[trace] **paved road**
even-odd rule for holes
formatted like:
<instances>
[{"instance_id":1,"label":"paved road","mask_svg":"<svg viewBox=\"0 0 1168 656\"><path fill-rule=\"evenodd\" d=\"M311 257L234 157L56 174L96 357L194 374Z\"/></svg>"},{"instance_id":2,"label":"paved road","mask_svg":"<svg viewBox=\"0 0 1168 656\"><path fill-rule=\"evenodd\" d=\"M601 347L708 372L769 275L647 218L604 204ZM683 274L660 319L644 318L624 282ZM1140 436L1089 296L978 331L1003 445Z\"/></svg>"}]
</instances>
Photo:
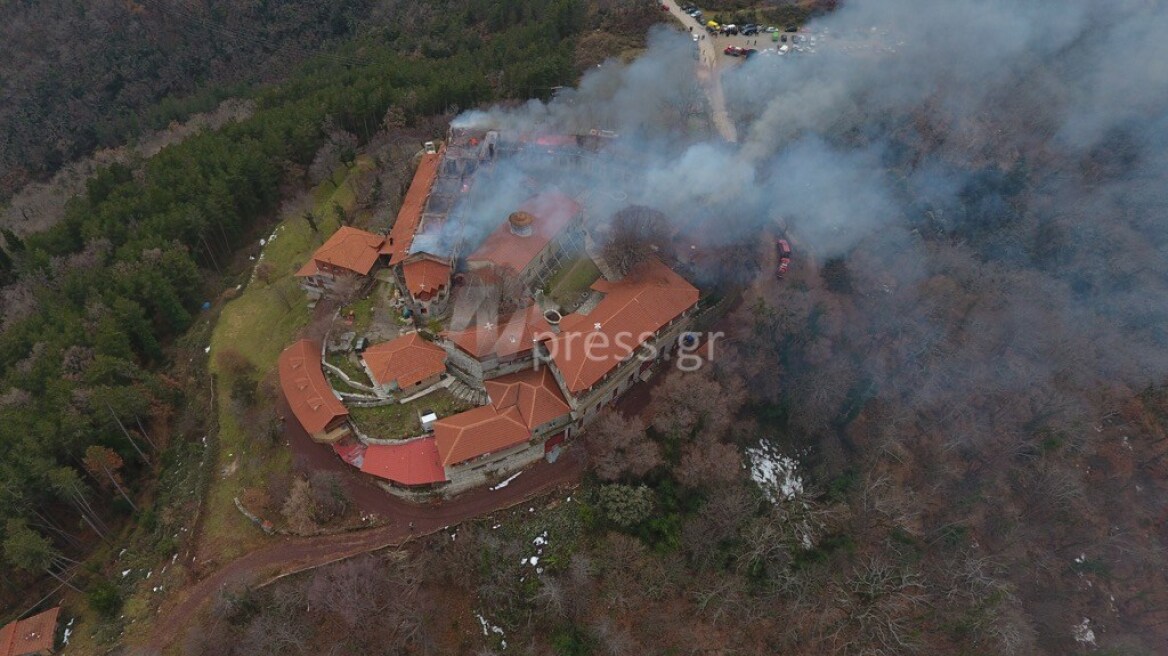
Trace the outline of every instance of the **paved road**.
<instances>
[{"instance_id":1,"label":"paved road","mask_svg":"<svg viewBox=\"0 0 1168 656\"><path fill-rule=\"evenodd\" d=\"M718 70L719 56L714 40L707 35L704 39L698 41L703 69L706 92L710 103L715 126L723 138L730 142L738 142L736 129L727 112ZM706 35L703 25L683 12L675 0L662 0L672 15L687 28L693 28L693 34Z\"/></svg>"}]
</instances>

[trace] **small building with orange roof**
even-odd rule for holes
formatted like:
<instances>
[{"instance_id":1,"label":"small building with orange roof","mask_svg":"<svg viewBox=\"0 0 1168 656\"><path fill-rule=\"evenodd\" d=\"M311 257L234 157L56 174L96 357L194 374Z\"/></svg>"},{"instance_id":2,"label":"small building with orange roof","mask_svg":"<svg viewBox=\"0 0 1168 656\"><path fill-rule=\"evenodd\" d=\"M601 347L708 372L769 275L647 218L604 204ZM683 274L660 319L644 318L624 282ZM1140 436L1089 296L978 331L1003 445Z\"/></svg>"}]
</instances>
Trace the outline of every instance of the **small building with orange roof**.
<instances>
[{"instance_id":1,"label":"small building with orange roof","mask_svg":"<svg viewBox=\"0 0 1168 656\"><path fill-rule=\"evenodd\" d=\"M411 333L367 348L362 355L364 366L374 384L385 395L397 392L407 395L425 388L438 382L446 371L446 350L427 340L417 333Z\"/></svg>"},{"instance_id":2,"label":"small building with orange roof","mask_svg":"<svg viewBox=\"0 0 1168 656\"><path fill-rule=\"evenodd\" d=\"M566 250L576 250L573 246L583 246L582 208L575 200L560 192L554 191L541 194L527 200L487 237L477 249L466 258L469 269L495 267L510 270L528 287L539 287L559 263L559 255Z\"/></svg>"},{"instance_id":3,"label":"small building with orange roof","mask_svg":"<svg viewBox=\"0 0 1168 656\"><path fill-rule=\"evenodd\" d=\"M547 356L576 416L585 424L605 404L616 400L650 368L655 361L674 347L699 299L699 290L659 260L654 258L645 262L620 281L599 280L591 287L605 296L588 314L569 314L559 323L560 332L545 342Z\"/></svg>"},{"instance_id":4,"label":"small building with orange roof","mask_svg":"<svg viewBox=\"0 0 1168 656\"><path fill-rule=\"evenodd\" d=\"M321 368L321 343L303 338L288 347L279 355L278 368L281 388L292 414L313 440L322 443L334 443L351 433L347 407L336 397Z\"/></svg>"},{"instance_id":5,"label":"small building with orange roof","mask_svg":"<svg viewBox=\"0 0 1168 656\"><path fill-rule=\"evenodd\" d=\"M571 409L549 367L542 366L538 368L528 368L484 382L492 407L501 412L512 407L518 409L521 418L536 440L564 427L570 420Z\"/></svg>"},{"instance_id":6,"label":"small building with orange roof","mask_svg":"<svg viewBox=\"0 0 1168 656\"><path fill-rule=\"evenodd\" d=\"M481 322L461 330L448 330L441 334L442 342L448 353L449 362L473 382L502 375L533 364L534 350L540 340L548 339L552 335L549 324L537 304L533 304L496 321L486 317Z\"/></svg>"},{"instance_id":7,"label":"small building with orange roof","mask_svg":"<svg viewBox=\"0 0 1168 656\"><path fill-rule=\"evenodd\" d=\"M445 151L445 146L436 152L423 154L413 179L386 240L385 251L388 256L388 264L394 266L404 261L410 253L413 240L421 224L427 201L438 175L440 165Z\"/></svg>"},{"instance_id":8,"label":"small building with orange roof","mask_svg":"<svg viewBox=\"0 0 1168 656\"><path fill-rule=\"evenodd\" d=\"M56 607L25 619L11 622L0 629L0 656L48 656L55 653L56 630L60 607Z\"/></svg>"},{"instance_id":9,"label":"small building with orange roof","mask_svg":"<svg viewBox=\"0 0 1168 656\"><path fill-rule=\"evenodd\" d=\"M313 299L318 298L334 288L340 280L371 276L375 267L385 262L385 237L348 226L342 226L315 251L309 261L297 271L296 276L301 278L301 285Z\"/></svg>"},{"instance_id":10,"label":"small building with orange roof","mask_svg":"<svg viewBox=\"0 0 1168 656\"><path fill-rule=\"evenodd\" d=\"M441 312L450 293L452 269L449 259L425 253L414 253L405 259L401 267L403 284L409 297L418 307L420 314L424 315Z\"/></svg>"},{"instance_id":11,"label":"small building with orange roof","mask_svg":"<svg viewBox=\"0 0 1168 656\"><path fill-rule=\"evenodd\" d=\"M435 437L425 436L392 444L373 444L366 447L360 467L361 471L386 480L396 485L406 487L418 487L438 485L447 482L446 473L441 463Z\"/></svg>"},{"instance_id":12,"label":"small building with orange roof","mask_svg":"<svg viewBox=\"0 0 1168 656\"><path fill-rule=\"evenodd\" d=\"M480 485L494 478L511 473L543 457L549 437L556 436L556 445L562 440L564 430L572 420L571 410L550 370L545 367L539 369L529 368L485 382L490 400L489 404L437 420L434 425L434 438L439 460L449 482L443 492L449 495Z\"/></svg>"},{"instance_id":13,"label":"small building with orange roof","mask_svg":"<svg viewBox=\"0 0 1168 656\"><path fill-rule=\"evenodd\" d=\"M454 467L492 455L504 454L518 446L525 446L532 433L523 420L518 408L510 407L500 411L491 405L485 405L437 420L434 425L434 433L441 463L448 470Z\"/></svg>"}]
</instances>

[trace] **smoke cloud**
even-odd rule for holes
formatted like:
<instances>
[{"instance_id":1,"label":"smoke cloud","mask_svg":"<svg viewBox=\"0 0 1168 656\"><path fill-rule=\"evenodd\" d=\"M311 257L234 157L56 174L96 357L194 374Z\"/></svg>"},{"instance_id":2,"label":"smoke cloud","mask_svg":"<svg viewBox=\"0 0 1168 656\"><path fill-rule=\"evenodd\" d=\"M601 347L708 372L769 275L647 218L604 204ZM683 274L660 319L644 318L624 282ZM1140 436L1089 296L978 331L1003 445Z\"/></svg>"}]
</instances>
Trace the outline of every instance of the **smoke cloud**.
<instances>
[{"instance_id":1,"label":"smoke cloud","mask_svg":"<svg viewBox=\"0 0 1168 656\"><path fill-rule=\"evenodd\" d=\"M690 37L667 28L652 32L647 51L631 63L609 62L584 76L578 88L560 90L551 101L465 113L455 127L489 127L521 134L582 134L607 129L620 136L568 166L518 158L500 161L489 183L460 202L471 246L537 189L556 188L581 199L595 222L632 203L654 207L707 243L755 240L762 229L785 229L804 256L818 261L845 256L871 263L871 270L853 271L862 290L906 293L940 271L960 267L982 276L978 285L1000 285L1000 318L1016 334L1052 330L1063 344L1076 344L1077 381L1118 378L1136 386L1168 373L1168 343L1163 327L1168 300L1164 190L1168 118L1168 11L1163 4L1128 0L1106 3L963 0L943 3L886 0L852 3L807 27L818 39L814 52L756 56L722 75L725 97L741 143L725 143L708 127L706 96L693 71L698 63ZM1058 347L1030 336L1033 353ZM1018 385L1032 384L1036 376L1021 376ZM1006 336L999 348L1018 345ZM1055 358L1051 370L1068 368Z\"/></svg>"}]
</instances>

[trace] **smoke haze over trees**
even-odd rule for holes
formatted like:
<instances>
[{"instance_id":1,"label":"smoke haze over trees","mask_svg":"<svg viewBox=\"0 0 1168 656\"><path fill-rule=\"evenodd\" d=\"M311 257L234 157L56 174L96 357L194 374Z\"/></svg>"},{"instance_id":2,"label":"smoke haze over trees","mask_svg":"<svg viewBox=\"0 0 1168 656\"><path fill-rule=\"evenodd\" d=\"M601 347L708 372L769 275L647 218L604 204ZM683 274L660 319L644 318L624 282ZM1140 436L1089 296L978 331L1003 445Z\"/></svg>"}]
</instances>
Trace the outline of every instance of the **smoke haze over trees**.
<instances>
[{"instance_id":1,"label":"smoke haze over trees","mask_svg":"<svg viewBox=\"0 0 1168 656\"><path fill-rule=\"evenodd\" d=\"M814 579L840 605L815 611L823 631L815 645L859 654L951 648L973 638L994 653L1064 653L1085 644L1084 618L1097 628L1091 639L1123 649L1153 649L1165 618L1148 599L1168 600L1168 585L1155 561L1167 539L1155 500L1164 494L1161 404L1168 367L1168 216L1164 184L1168 177L1168 7L1141 2L889 2L853 2L809 25L821 40L815 54L753 57L724 75L724 88L741 143L725 144L693 127L692 45L687 36L658 31L645 55L630 64L608 63L550 102L468 113L457 123L551 133L607 129L621 133L609 152L614 166L585 167L592 217L606 217L631 204L660 210L695 243L752 252L763 234L786 233L796 251L793 274L735 314L737 344L716 366L720 376L745 379L750 402L733 437L743 445L760 438L806 455L820 493L845 506L847 519L828 526L852 546L826 557L856 578ZM972 633L949 632L920 610L943 599ZM965 563L959 572L945 570L951 558ZM620 472L603 461L605 479Z\"/></svg>"}]
</instances>

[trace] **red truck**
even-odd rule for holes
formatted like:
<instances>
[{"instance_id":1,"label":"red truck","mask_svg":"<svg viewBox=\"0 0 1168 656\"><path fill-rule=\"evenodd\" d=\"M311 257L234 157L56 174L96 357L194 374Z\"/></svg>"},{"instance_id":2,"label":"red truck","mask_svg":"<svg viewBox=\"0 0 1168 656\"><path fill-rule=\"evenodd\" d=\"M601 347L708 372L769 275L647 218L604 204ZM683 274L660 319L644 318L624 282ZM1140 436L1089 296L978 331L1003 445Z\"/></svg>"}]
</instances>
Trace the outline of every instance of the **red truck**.
<instances>
[{"instance_id":1,"label":"red truck","mask_svg":"<svg viewBox=\"0 0 1168 656\"><path fill-rule=\"evenodd\" d=\"M776 242L776 248L778 260L778 265L776 269L776 278L782 279L789 270L791 254L791 248L789 242L785 239L778 239Z\"/></svg>"}]
</instances>

